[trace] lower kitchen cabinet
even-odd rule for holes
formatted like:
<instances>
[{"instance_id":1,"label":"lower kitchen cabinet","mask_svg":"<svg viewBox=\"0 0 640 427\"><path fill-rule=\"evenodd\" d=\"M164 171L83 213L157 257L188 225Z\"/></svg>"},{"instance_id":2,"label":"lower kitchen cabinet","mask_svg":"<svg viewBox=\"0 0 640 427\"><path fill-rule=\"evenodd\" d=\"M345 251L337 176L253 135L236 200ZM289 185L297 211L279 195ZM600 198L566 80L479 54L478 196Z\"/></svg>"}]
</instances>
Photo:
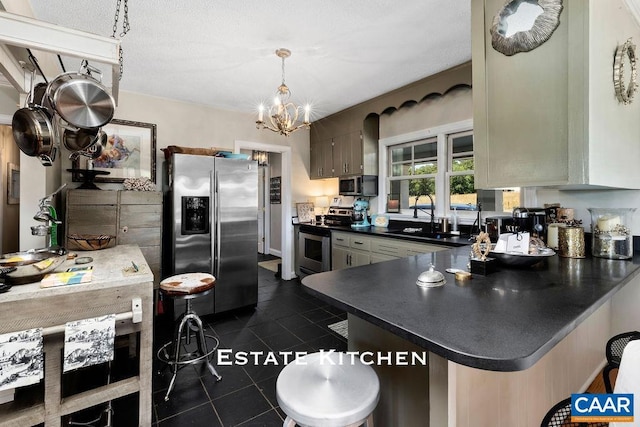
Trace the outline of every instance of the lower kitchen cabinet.
<instances>
[{"instance_id":1,"label":"lower kitchen cabinet","mask_svg":"<svg viewBox=\"0 0 640 427\"><path fill-rule=\"evenodd\" d=\"M370 264L371 260L370 254L357 250L352 250L334 246L332 249L332 270L336 270L341 269Z\"/></svg>"},{"instance_id":2,"label":"lower kitchen cabinet","mask_svg":"<svg viewBox=\"0 0 640 427\"><path fill-rule=\"evenodd\" d=\"M420 254L434 252L447 249L446 247L424 243L418 243L397 239L378 237L346 232L332 232L332 270L336 270L370 264Z\"/></svg>"}]
</instances>

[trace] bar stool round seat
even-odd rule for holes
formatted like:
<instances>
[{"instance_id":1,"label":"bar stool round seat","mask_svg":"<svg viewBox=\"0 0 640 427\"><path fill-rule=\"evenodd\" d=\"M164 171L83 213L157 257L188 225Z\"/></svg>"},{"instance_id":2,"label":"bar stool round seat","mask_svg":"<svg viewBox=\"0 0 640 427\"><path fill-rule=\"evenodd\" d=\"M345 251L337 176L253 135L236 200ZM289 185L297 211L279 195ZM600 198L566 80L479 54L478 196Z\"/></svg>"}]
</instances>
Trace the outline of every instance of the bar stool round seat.
<instances>
[{"instance_id":1,"label":"bar stool round seat","mask_svg":"<svg viewBox=\"0 0 640 427\"><path fill-rule=\"evenodd\" d=\"M379 400L380 394L380 383L375 371L357 358L352 358L345 353L335 352L319 352L305 355L288 364L278 376L276 384L276 396L280 407L288 417L282 426L325 427L341 427L365 425L369 427L374 427L372 414Z\"/></svg>"},{"instance_id":2,"label":"bar stool round seat","mask_svg":"<svg viewBox=\"0 0 640 427\"><path fill-rule=\"evenodd\" d=\"M165 296L177 300L186 300L186 308L184 313L177 319L174 339L163 345L157 352L157 358L172 368L172 377L167 391L165 395L165 401L167 401L174 386L178 371L185 366L201 363L205 363L209 371L218 381L222 379L210 361L210 357L219 348L219 341L215 336L205 334L201 319L192 308L192 299L207 295L213 291L216 281L215 277L207 273L183 273L166 278L160 282L160 292ZM191 340L192 333L194 333L197 346L193 351L188 350Z\"/></svg>"}]
</instances>

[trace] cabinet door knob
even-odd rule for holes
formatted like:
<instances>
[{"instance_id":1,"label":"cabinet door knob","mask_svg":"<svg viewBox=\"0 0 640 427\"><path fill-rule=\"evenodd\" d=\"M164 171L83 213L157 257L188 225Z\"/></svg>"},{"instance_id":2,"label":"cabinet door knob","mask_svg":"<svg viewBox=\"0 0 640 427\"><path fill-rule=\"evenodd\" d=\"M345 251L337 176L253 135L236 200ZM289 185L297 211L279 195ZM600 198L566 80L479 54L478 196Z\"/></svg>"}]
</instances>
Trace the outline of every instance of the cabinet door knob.
<instances>
[{"instance_id":1,"label":"cabinet door knob","mask_svg":"<svg viewBox=\"0 0 640 427\"><path fill-rule=\"evenodd\" d=\"M124 226L121 231L124 233L127 233L128 231L128 226Z\"/></svg>"}]
</instances>

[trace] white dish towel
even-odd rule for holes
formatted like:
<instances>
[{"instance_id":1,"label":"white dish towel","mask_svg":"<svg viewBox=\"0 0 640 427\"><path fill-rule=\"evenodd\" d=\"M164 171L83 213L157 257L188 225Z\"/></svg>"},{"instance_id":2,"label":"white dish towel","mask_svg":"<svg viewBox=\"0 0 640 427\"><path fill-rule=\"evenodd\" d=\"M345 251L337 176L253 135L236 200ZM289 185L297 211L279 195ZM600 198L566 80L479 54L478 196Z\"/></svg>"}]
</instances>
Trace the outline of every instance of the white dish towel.
<instances>
[{"instance_id":1,"label":"white dish towel","mask_svg":"<svg viewBox=\"0 0 640 427\"><path fill-rule=\"evenodd\" d=\"M625 347L623 353L619 370L614 389L614 393L632 393L634 396L634 422L610 423L610 427L640 427L640 340L635 340L629 342Z\"/></svg>"}]
</instances>

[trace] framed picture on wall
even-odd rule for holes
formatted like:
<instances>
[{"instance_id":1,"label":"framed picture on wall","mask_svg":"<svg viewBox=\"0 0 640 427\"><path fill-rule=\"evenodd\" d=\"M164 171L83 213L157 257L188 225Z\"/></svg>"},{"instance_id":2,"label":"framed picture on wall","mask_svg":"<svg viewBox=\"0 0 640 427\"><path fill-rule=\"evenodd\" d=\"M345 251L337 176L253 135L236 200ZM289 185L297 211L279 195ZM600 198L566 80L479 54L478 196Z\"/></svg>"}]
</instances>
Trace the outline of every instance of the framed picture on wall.
<instances>
[{"instance_id":1,"label":"framed picture on wall","mask_svg":"<svg viewBox=\"0 0 640 427\"><path fill-rule=\"evenodd\" d=\"M19 204L20 200L20 171L19 166L13 163L8 163L7 168L7 204Z\"/></svg>"},{"instance_id":2,"label":"framed picture on wall","mask_svg":"<svg viewBox=\"0 0 640 427\"><path fill-rule=\"evenodd\" d=\"M270 204L281 204L281 177L271 177L270 180Z\"/></svg>"},{"instance_id":3,"label":"framed picture on wall","mask_svg":"<svg viewBox=\"0 0 640 427\"><path fill-rule=\"evenodd\" d=\"M107 134L107 142L100 156L92 161L94 169L109 172L107 176L96 176L94 182L100 182L122 183L126 178L135 178L146 177L155 183L156 167L155 155L156 139L156 124L114 119L101 129ZM88 159L82 156L73 161L73 169L86 169ZM73 174L73 182L79 182L84 181L79 174Z\"/></svg>"}]
</instances>

